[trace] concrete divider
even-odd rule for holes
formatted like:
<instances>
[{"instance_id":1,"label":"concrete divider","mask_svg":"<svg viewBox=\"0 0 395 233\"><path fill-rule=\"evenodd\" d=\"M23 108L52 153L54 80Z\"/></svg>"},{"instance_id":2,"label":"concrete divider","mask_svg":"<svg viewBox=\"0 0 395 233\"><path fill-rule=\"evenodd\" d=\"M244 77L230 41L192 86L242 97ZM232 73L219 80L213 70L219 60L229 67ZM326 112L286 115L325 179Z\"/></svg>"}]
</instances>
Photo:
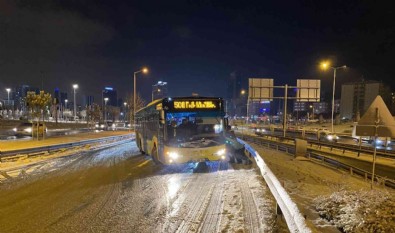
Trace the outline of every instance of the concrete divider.
<instances>
[{"instance_id":1,"label":"concrete divider","mask_svg":"<svg viewBox=\"0 0 395 233\"><path fill-rule=\"evenodd\" d=\"M289 195L281 185L279 181L272 172L261 157L257 151L244 141L240 139L237 140L243 144L248 152L253 156L255 160L257 165L260 169L261 174L265 180L271 192L275 199L283 214L289 229L292 232L300 232L307 233L312 231L306 226L305 220L296 205L291 199Z\"/></svg>"}]
</instances>

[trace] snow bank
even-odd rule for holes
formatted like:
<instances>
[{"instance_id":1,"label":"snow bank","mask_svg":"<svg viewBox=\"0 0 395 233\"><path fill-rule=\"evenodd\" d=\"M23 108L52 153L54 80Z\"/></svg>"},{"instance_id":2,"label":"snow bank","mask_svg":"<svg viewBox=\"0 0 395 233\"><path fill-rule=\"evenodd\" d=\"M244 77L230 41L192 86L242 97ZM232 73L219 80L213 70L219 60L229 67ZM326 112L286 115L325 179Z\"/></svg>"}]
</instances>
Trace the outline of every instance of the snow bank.
<instances>
[{"instance_id":1,"label":"snow bank","mask_svg":"<svg viewBox=\"0 0 395 233\"><path fill-rule=\"evenodd\" d=\"M322 196L315 199L315 206L320 215L328 220L333 224L344 232L394 232L395 226L395 197L387 192L373 190L371 191L346 191L336 192L328 196Z\"/></svg>"},{"instance_id":2,"label":"snow bank","mask_svg":"<svg viewBox=\"0 0 395 233\"><path fill-rule=\"evenodd\" d=\"M293 202L288 194L266 164L257 151L252 148L252 147L242 140L238 138L238 141L243 144L248 152L254 157L263 177L265 180L271 192L275 198L282 212L287 223L288 227L291 232L311 232L311 230L306 226L304 217L302 215L294 202Z\"/></svg>"}]
</instances>

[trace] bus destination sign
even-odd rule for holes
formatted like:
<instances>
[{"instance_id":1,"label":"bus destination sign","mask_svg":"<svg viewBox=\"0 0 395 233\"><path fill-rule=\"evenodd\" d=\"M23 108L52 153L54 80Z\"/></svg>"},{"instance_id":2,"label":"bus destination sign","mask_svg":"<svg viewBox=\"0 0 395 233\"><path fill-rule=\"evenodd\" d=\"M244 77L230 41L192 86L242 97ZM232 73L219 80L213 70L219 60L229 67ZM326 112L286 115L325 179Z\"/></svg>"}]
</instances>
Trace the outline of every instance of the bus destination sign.
<instances>
[{"instance_id":1,"label":"bus destination sign","mask_svg":"<svg viewBox=\"0 0 395 233\"><path fill-rule=\"evenodd\" d=\"M188 101L174 101L174 109L180 110L183 109L217 109L218 107L216 102L212 101L206 101L194 100L190 100Z\"/></svg>"}]
</instances>

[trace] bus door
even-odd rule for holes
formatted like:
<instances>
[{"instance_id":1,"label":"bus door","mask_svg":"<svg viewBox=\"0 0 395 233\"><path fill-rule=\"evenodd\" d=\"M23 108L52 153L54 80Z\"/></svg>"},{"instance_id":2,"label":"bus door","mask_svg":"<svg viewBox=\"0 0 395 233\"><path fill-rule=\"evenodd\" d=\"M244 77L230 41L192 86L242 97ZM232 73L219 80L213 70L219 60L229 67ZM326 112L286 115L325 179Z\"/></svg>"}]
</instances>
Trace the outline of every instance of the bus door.
<instances>
[{"instance_id":1,"label":"bus door","mask_svg":"<svg viewBox=\"0 0 395 233\"><path fill-rule=\"evenodd\" d=\"M160 160L163 160L164 147L164 143L166 139L165 137L167 137L167 128L165 114L164 110L160 110L159 113L159 118L157 123L158 125L158 131L157 133L158 143L157 147L158 151L158 156Z\"/></svg>"}]
</instances>

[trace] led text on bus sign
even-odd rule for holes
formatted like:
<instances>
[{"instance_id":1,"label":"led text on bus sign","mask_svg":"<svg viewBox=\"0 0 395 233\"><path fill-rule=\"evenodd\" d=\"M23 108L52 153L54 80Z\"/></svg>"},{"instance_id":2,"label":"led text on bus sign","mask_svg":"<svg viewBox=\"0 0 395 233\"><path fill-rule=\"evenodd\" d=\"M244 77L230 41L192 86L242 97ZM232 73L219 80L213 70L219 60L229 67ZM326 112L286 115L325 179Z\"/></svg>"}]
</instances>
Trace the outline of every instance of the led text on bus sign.
<instances>
[{"instance_id":1,"label":"led text on bus sign","mask_svg":"<svg viewBox=\"0 0 395 233\"><path fill-rule=\"evenodd\" d=\"M217 107L213 101L174 101L174 109L214 109Z\"/></svg>"}]
</instances>

